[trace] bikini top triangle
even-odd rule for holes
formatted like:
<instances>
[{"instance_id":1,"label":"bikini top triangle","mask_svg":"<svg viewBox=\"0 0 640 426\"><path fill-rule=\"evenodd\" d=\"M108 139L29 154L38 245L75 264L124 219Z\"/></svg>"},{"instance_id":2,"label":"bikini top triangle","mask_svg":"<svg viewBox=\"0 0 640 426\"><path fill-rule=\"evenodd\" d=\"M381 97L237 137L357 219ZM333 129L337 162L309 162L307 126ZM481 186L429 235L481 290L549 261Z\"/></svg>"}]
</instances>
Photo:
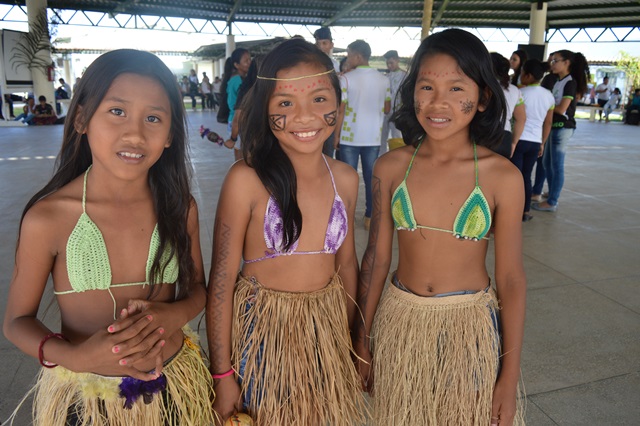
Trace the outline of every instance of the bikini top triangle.
<instances>
[{"instance_id":1,"label":"bikini top triangle","mask_svg":"<svg viewBox=\"0 0 640 426\"><path fill-rule=\"evenodd\" d=\"M406 182L416 155L421 145L419 144L412 157L403 180L393 193L391 208L392 217L397 230L415 231L417 228L450 233L460 239L477 241L481 239L486 239L491 226L491 213L489 205L478 183L478 163L476 145L474 141L475 187L460 209L457 215L451 230L421 225L416 222L409 192Z\"/></svg>"},{"instance_id":2,"label":"bikini top triangle","mask_svg":"<svg viewBox=\"0 0 640 426\"><path fill-rule=\"evenodd\" d=\"M82 203L83 211L69 237L66 246L66 258L67 273L72 290L53 292L57 295L79 293L90 290L105 290L109 292L114 302L114 315L115 313L115 301L110 289L116 287L123 287L150 284L150 271L160 244L160 240L157 223L152 233L146 265L145 281L129 283L112 283L112 274L107 250L102 233L86 212L86 194L87 178L91 165L84 174ZM175 255L169 259L170 249L166 248L161 259L161 271L164 266L163 278L154 280L160 283L174 284L177 280L179 268L177 259Z\"/></svg>"},{"instance_id":3,"label":"bikini top triangle","mask_svg":"<svg viewBox=\"0 0 640 426\"><path fill-rule=\"evenodd\" d=\"M264 238L267 249L264 256L256 259L249 260L245 260L245 263L251 263L286 255L317 254L335 254L343 242L348 231L347 212L343 201L337 191L334 178L326 158L322 156L330 175L334 193L334 198L325 235L324 245L322 250L312 251L297 251L298 239L294 242L288 251L283 251L283 237L284 239L282 214L278 204L272 195L269 198L264 218Z\"/></svg>"}]
</instances>

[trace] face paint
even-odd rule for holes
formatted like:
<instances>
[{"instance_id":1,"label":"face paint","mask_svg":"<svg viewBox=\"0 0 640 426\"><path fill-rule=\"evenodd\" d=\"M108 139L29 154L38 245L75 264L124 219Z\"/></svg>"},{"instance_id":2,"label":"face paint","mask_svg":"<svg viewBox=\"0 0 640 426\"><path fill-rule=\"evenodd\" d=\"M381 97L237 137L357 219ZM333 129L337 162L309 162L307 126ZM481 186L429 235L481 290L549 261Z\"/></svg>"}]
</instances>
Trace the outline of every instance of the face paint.
<instances>
[{"instance_id":1,"label":"face paint","mask_svg":"<svg viewBox=\"0 0 640 426\"><path fill-rule=\"evenodd\" d=\"M273 131L282 131L285 129L286 123L286 115L280 114L273 114L269 116L270 126Z\"/></svg>"},{"instance_id":2,"label":"face paint","mask_svg":"<svg viewBox=\"0 0 640 426\"><path fill-rule=\"evenodd\" d=\"M414 104L414 108L416 116L420 115L420 114L422 107L423 101L420 101Z\"/></svg>"},{"instance_id":3,"label":"face paint","mask_svg":"<svg viewBox=\"0 0 640 426\"><path fill-rule=\"evenodd\" d=\"M324 115L324 119L328 126L334 126L336 125L337 117L337 110L335 110L329 113L325 114Z\"/></svg>"},{"instance_id":4,"label":"face paint","mask_svg":"<svg viewBox=\"0 0 640 426\"><path fill-rule=\"evenodd\" d=\"M468 115L469 114L472 112L475 105L472 101L468 100L464 101L461 101L461 110L463 113Z\"/></svg>"}]
</instances>

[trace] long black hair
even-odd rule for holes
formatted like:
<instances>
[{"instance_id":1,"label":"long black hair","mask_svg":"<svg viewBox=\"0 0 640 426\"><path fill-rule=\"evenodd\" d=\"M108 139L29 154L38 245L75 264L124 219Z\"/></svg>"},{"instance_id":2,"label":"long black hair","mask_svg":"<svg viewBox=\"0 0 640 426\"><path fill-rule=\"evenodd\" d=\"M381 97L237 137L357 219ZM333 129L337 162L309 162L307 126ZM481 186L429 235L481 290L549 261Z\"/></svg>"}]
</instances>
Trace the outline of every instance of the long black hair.
<instances>
[{"instance_id":1,"label":"long black hair","mask_svg":"<svg viewBox=\"0 0 640 426\"><path fill-rule=\"evenodd\" d=\"M150 169L148 175L160 239L160 247L153 261L149 278L153 284L162 276L166 263L160 261L165 249L169 247L171 256L176 256L179 264L178 287L177 299L186 297L195 279L195 268L191 253L191 240L187 229L188 213L193 201L190 192L191 169L188 156L185 112L179 87L173 74L161 60L151 53L129 49L120 49L103 54L88 67L74 92L65 124L62 145L56 161L54 174L50 181L30 199L23 212L21 222L28 211L35 203L64 186L85 172L92 163L92 155L86 134L80 132L86 128L113 82L120 75L130 73L151 78L160 84L168 96L171 108L170 146L164 150L157 162ZM150 298L158 286L150 286Z\"/></svg>"},{"instance_id":2,"label":"long black hair","mask_svg":"<svg viewBox=\"0 0 640 426\"><path fill-rule=\"evenodd\" d=\"M528 57L527 53L523 50L522 49L518 49L511 54L514 55L518 56L520 61L518 66L514 71L514 73L511 80L511 83L517 86L522 70L523 64L527 61Z\"/></svg>"},{"instance_id":3,"label":"long black hair","mask_svg":"<svg viewBox=\"0 0 640 426\"><path fill-rule=\"evenodd\" d=\"M509 75L509 71L510 67L508 59L496 52L491 52L490 54L492 61L494 74L499 81L501 86L505 89L509 89L510 82Z\"/></svg>"},{"instance_id":4,"label":"long black hair","mask_svg":"<svg viewBox=\"0 0 640 426\"><path fill-rule=\"evenodd\" d=\"M253 168L268 191L276 200L281 210L283 219L283 246L286 251L298 238L302 229L302 216L297 201L297 181L294 167L270 128L268 106L277 82L258 78L245 100L246 107L243 107L243 123L241 127L242 147L244 158L248 165ZM333 65L329 57L313 44L309 43L302 39L295 38L282 42L265 56L258 73L260 77L275 78L279 71L292 68L301 63L313 64L326 71L333 70ZM338 106L341 100L340 84L336 73L328 74L335 91Z\"/></svg>"},{"instance_id":5,"label":"long black hair","mask_svg":"<svg viewBox=\"0 0 640 426\"><path fill-rule=\"evenodd\" d=\"M223 99L226 103L227 86L228 82L237 72L235 65L236 63L240 63L242 57L245 53L249 53L248 49L242 48L236 48L232 53L230 57L226 59L224 68L224 72L223 79L221 85L221 92L223 95Z\"/></svg>"},{"instance_id":6,"label":"long black hair","mask_svg":"<svg viewBox=\"0 0 640 426\"><path fill-rule=\"evenodd\" d=\"M528 59L522 66L522 73L530 74L536 81L540 81L543 77L546 72L549 71L549 64L536 59Z\"/></svg>"},{"instance_id":7,"label":"long black hair","mask_svg":"<svg viewBox=\"0 0 640 426\"><path fill-rule=\"evenodd\" d=\"M259 65L260 65L265 55L256 55L251 62L249 69L238 90L236 102L235 109L242 109L243 102L247 94L253 86L257 78ZM247 107L251 107L248 104Z\"/></svg>"},{"instance_id":8,"label":"long black hair","mask_svg":"<svg viewBox=\"0 0 640 426\"><path fill-rule=\"evenodd\" d=\"M415 110L414 91L420 70L420 66L424 58L436 54L445 54L454 58L462 71L479 86L479 103L485 106L485 111L477 111L470 124L469 129L471 139L478 144L491 148L499 145L502 140L506 116L505 107L506 103L502 89L493 73L492 63L489 53L483 43L471 33L458 29L448 29L429 36L421 43L412 60L408 74L399 90L401 102L400 108L394 113L391 120L395 122L397 127L402 133L405 144L417 146L426 136L426 132L417 119Z\"/></svg>"},{"instance_id":9,"label":"long black hair","mask_svg":"<svg viewBox=\"0 0 640 426\"><path fill-rule=\"evenodd\" d=\"M580 99L586 92L587 88L587 82L590 77L590 70L585 56L579 52L574 52L567 50L560 50L553 53L561 56L565 60L569 60L570 62L569 71L572 79L576 81L576 99Z\"/></svg>"}]
</instances>

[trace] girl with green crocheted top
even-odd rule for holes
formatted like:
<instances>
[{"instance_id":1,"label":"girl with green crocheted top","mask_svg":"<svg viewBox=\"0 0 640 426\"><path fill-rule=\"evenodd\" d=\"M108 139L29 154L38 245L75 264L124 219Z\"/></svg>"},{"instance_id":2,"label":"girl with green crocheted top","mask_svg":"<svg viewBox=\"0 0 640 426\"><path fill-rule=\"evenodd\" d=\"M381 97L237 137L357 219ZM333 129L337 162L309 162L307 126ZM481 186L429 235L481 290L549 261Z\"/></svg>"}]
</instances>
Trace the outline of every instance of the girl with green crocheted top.
<instances>
[{"instance_id":1,"label":"girl with green crocheted top","mask_svg":"<svg viewBox=\"0 0 640 426\"><path fill-rule=\"evenodd\" d=\"M521 221L523 198L522 176L508 160L494 153L490 148L500 143L505 119L505 98L493 73L490 56L480 40L466 31L451 29L430 36L422 42L399 92L401 108L392 116L407 146L396 149L379 158L373 171L373 210L368 245L362 260L357 301L363 315L354 321L353 339L364 389L372 393L374 424L467 425L509 425L522 423L522 411L516 408L522 400L518 390L523 332L526 283L522 261ZM385 287L391 265L394 230L398 231L398 267ZM495 247L495 287L491 283L485 263L487 251Z\"/></svg>"},{"instance_id":2,"label":"girl with green crocheted top","mask_svg":"<svg viewBox=\"0 0 640 426\"><path fill-rule=\"evenodd\" d=\"M207 296L200 248L197 206L191 195L184 106L172 72L155 56L146 52L125 49L108 52L97 59L86 71L72 99L53 178L27 203L22 216L13 277L3 327L6 337L27 354L38 359L42 367L31 393L34 397L34 425L139 425L210 424L215 421L212 409L212 381L193 335L184 326L202 310ZM36 316L50 275L60 312L61 328L57 333Z\"/></svg>"}]
</instances>

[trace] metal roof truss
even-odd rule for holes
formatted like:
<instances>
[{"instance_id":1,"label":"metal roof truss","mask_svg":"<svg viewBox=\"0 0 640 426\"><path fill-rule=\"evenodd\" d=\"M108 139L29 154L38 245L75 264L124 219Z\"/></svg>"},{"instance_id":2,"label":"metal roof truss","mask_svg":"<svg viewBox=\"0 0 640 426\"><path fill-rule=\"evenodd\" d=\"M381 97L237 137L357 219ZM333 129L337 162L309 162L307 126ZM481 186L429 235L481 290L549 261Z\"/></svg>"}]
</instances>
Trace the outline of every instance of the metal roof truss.
<instances>
[{"instance_id":1,"label":"metal roof truss","mask_svg":"<svg viewBox=\"0 0 640 426\"><path fill-rule=\"evenodd\" d=\"M173 17L120 13L62 9L48 9L51 24L55 24L112 28L158 30L222 35L231 32L237 35L262 37L283 36L287 37L300 32L290 31L295 28L312 33L316 26L315 24L262 22L228 21L182 17ZM640 26L616 27L607 26L598 28L592 27L558 28L547 30L546 42L558 42L587 41L640 42ZM485 42L507 41L506 42L522 41L523 33L528 40L528 29L500 28L487 32L488 27L468 25ZM26 6L13 4L0 9L0 21L15 22L27 22ZM357 1L324 22L330 23L357 8L364 1ZM447 5L445 0L437 11L435 22L446 24L441 18ZM241 0L236 0L233 11L241 6ZM402 30L404 26L392 26ZM1 13L4 8L6 13ZM257 28L263 33L257 32Z\"/></svg>"}]
</instances>

